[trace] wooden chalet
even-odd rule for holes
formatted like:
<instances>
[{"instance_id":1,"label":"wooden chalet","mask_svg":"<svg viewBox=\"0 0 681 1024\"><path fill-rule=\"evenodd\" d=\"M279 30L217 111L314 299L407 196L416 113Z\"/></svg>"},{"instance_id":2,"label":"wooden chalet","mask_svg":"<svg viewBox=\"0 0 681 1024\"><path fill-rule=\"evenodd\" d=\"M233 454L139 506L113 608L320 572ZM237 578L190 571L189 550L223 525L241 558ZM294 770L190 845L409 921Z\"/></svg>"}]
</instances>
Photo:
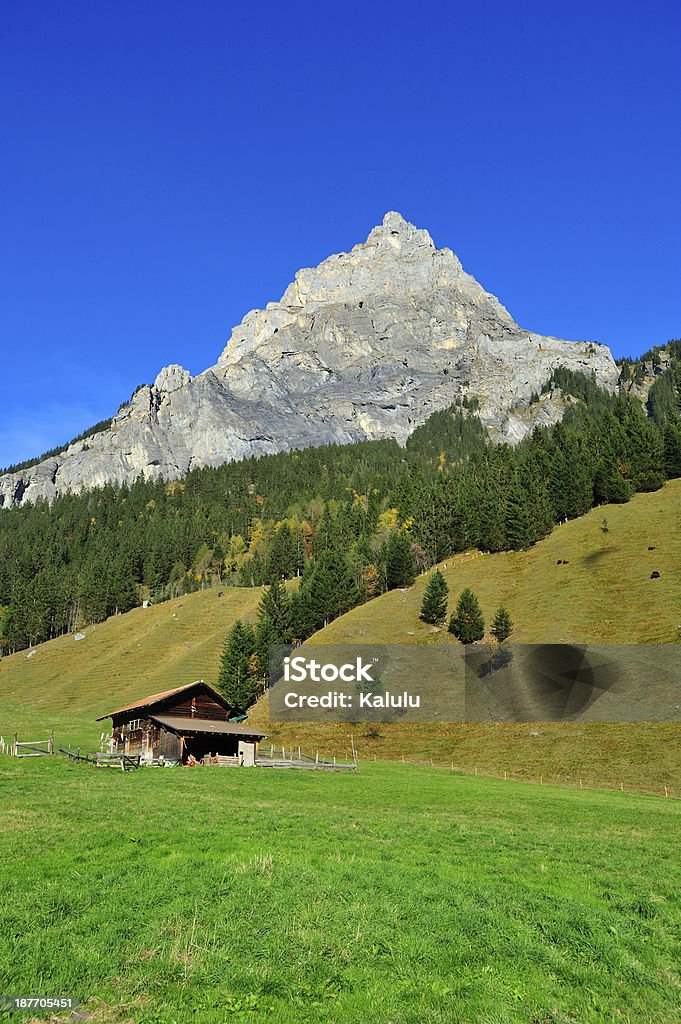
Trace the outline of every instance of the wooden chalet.
<instances>
[{"instance_id":1,"label":"wooden chalet","mask_svg":"<svg viewBox=\"0 0 681 1024\"><path fill-rule=\"evenodd\" d=\"M140 755L143 763L161 760L185 764L193 758L198 762L251 766L255 764L258 745L265 734L247 723L245 715L230 703L216 690L201 679L190 684L150 696L100 717L97 721L112 718L111 753Z\"/></svg>"}]
</instances>

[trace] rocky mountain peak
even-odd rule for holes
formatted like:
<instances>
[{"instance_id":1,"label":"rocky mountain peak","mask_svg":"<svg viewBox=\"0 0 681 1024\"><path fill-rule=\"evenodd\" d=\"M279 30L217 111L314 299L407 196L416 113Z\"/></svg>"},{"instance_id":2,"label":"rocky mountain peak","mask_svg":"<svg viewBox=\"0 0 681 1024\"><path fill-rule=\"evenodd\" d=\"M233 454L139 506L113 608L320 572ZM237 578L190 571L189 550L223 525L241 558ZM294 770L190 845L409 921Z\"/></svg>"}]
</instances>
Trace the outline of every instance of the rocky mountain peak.
<instances>
[{"instance_id":1,"label":"rocky mountain peak","mask_svg":"<svg viewBox=\"0 0 681 1024\"><path fill-rule=\"evenodd\" d=\"M385 214L381 224L373 228L364 245L380 244L389 245L396 250L404 249L410 247L420 247L434 251L436 247L430 235L427 230L418 228L403 218L399 212L390 211Z\"/></svg>"},{"instance_id":2,"label":"rocky mountain peak","mask_svg":"<svg viewBox=\"0 0 681 1024\"><path fill-rule=\"evenodd\" d=\"M171 364L161 370L157 376L153 386L158 392L172 393L189 384L192 379L188 371L181 366L176 364Z\"/></svg>"},{"instance_id":3,"label":"rocky mountain peak","mask_svg":"<svg viewBox=\"0 0 681 1024\"><path fill-rule=\"evenodd\" d=\"M406 221L398 212L387 212L381 224L372 229L366 241L355 245L352 250L332 255L315 267L299 270L279 302L271 302L263 309L250 311L233 331L215 367L217 373L229 376L229 367L239 364L245 355L260 351L268 359L291 333L296 335L295 353L302 355L301 345L313 347L315 321L336 315L362 325L364 340L382 341L381 323L391 335L398 322L429 305L434 314L433 298L441 292L448 309L458 309L459 322L463 322L465 308L474 306L474 317L480 311L511 328L515 326L511 317L495 297L485 291L472 276L463 271L461 263L449 248L437 249L429 233ZM352 350L338 344L336 354L342 361ZM376 361L381 354L379 348L369 345Z\"/></svg>"},{"instance_id":4,"label":"rocky mountain peak","mask_svg":"<svg viewBox=\"0 0 681 1024\"><path fill-rule=\"evenodd\" d=\"M133 481L137 476L179 478L192 468L293 448L392 437L402 443L431 413L466 397L478 399L480 417L493 437L514 443L536 424L549 424L562 416L566 402L555 392L532 402L558 365L590 374L605 388L615 388L619 374L607 347L540 336L520 328L500 302L465 271L450 248L438 249L429 234L391 210L360 245L298 272L280 300L248 313L235 329L216 364L194 378L178 364L162 368L152 387L143 386L105 429L39 465L0 478L0 507L111 482Z\"/></svg>"}]
</instances>

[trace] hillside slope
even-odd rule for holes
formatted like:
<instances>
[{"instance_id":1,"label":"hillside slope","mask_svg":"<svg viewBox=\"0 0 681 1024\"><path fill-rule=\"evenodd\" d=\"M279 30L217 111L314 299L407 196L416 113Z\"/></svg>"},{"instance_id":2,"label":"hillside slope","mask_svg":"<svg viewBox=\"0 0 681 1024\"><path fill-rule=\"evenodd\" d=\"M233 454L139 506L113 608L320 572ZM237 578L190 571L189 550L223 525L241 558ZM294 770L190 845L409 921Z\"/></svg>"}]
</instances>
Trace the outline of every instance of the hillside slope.
<instances>
[{"instance_id":1,"label":"hillside slope","mask_svg":"<svg viewBox=\"0 0 681 1024\"><path fill-rule=\"evenodd\" d=\"M487 622L501 603L508 607L515 625L513 642L669 643L681 640L681 480L676 479L657 492L637 495L627 504L598 507L581 518L556 527L550 536L526 551L485 554L471 552L452 557L440 566L450 588L450 612L463 587L471 587L477 594ZM419 610L430 573L422 575L408 591L392 591L351 611L315 635L314 643L363 642L456 642L445 630L437 631L419 620ZM649 578L654 570L660 573L658 580ZM601 528L607 519L607 534Z\"/></svg>"},{"instance_id":2,"label":"hillside slope","mask_svg":"<svg viewBox=\"0 0 681 1024\"><path fill-rule=\"evenodd\" d=\"M115 707L154 692L158 692L202 678L214 683L225 636L236 619L255 619L261 588L226 588L199 592L149 608L138 608L85 630L86 640L75 641L73 633L37 646L34 654L24 651L0 660L0 733L6 737L17 730L27 739L26 730L56 731L58 740L86 745L98 742L101 728L94 719Z\"/></svg>"},{"instance_id":3,"label":"hillside slope","mask_svg":"<svg viewBox=\"0 0 681 1024\"><path fill-rule=\"evenodd\" d=\"M440 567L450 585L450 611L462 589L469 585L477 593L487 623L502 602L508 606L515 624L514 642L668 643L681 641L681 480L674 480L658 492L637 495L628 504L604 506L556 528L550 536L527 551L486 555L473 551L450 559ZM450 763L465 770L530 779L590 784L662 792L665 784L681 797L681 724L610 725L577 723L532 725L514 724L482 724L354 726L354 739L360 758L399 757ZM420 604L430 574L425 574L408 591L393 591L346 614L315 635L312 642L457 643L445 629L437 630L419 621ZM270 742L336 752L350 748L350 731L347 724L319 726L269 723L266 697L251 713L251 718L267 723ZM661 573L660 579L649 578L654 569ZM601 532L606 518L609 532Z\"/></svg>"}]
</instances>

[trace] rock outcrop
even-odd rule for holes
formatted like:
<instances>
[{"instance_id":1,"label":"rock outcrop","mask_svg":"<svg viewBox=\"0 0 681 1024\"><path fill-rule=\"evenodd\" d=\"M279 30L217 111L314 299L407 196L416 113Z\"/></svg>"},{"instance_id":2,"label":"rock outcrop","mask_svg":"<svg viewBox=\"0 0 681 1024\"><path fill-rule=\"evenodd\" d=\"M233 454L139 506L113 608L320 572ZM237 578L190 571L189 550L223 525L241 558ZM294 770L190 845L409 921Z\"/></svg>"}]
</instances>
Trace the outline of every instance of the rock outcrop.
<instances>
[{"instance_id":1,"label":"rock outcrop","mask_svg":"<svg viewBox=\"0 0 681 1024\"><path fill-rule=\"evenodd\" d=\"M398 213L389 213L362 244L297 273L281 300L245 315L216 364L194 378L179 365L162 369L153 385L140 388L107 429L30 468L0 477L0 507L112 482L130 481L141 475L178 479L194 466L213 466L248 456L325 444L391 437L402 443L431 413L467 396L479 400L479 416L494 438L516 443L536 423L548 424L560 418L566 405L562 395L553 393L531 402L558 365L590 374L605 388L615 388L619 375L608 347L591 343L565 341L522 330L499 301L467 274L451 249L437 249L428 233L406 222Z\"/></svg>"}]
</instances>

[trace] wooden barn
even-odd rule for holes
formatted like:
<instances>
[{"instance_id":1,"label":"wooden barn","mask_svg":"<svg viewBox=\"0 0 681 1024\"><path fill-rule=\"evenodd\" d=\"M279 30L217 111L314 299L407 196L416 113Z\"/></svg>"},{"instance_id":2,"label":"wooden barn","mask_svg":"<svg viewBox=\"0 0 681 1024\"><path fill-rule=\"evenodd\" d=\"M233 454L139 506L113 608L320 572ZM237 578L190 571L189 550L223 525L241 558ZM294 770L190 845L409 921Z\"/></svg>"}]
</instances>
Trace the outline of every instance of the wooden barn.
<instances>
[{"instance_id":1,"label":"wooden barn","mask_svg":"<svg viewBox=\"0 0 681 1024\"><path fill-rule=\"evenodd\" d=\"M246 716L231 704L216 690L201 679L190 684L150 696L100 717L97 721L112 718L111 753L141 755L142 762L150 763L159 759L169 762L189 763L198 762L251 766L255 764L259 741L266 735L244 721Z\"/></svg>"}]
</instances>

